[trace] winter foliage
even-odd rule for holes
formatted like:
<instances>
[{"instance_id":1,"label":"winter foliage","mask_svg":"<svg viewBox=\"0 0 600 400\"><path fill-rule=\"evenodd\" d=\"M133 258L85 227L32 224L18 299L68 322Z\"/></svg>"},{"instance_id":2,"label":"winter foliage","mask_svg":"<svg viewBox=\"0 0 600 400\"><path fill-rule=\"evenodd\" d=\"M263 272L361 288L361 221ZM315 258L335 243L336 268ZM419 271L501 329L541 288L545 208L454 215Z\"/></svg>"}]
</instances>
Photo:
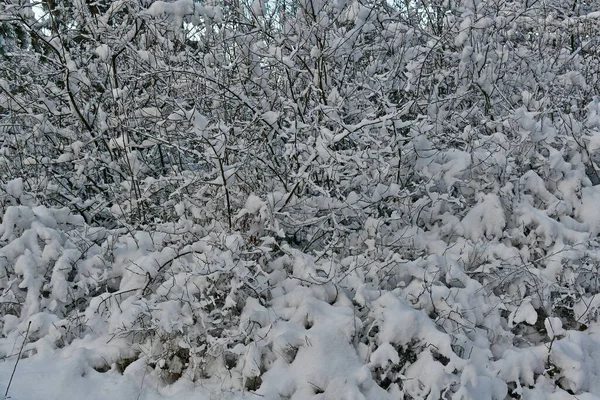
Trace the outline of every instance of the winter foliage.
<instances>
[{"instance_id":1,"label":"winter foliage","mask_svg":"<svg viewBox=\"0 0 600 400\"><path fill-rule=\"evenodd\" d=\"M579 0L452 0L412 1L302 0L236 1L64 0L37 4L13 0L0 4L0 344L1 372L14 364L20 345L31 366L56 356L74 361L65 377L131 376L156 389L149 398L197 389L207 398L334 399L595 399L600 397L600 62L599 52L600 2ZM131 387L119 383L124 399L139 396ZM18 385L11 396L27 399Z\"/></svg>"}]
</instances>

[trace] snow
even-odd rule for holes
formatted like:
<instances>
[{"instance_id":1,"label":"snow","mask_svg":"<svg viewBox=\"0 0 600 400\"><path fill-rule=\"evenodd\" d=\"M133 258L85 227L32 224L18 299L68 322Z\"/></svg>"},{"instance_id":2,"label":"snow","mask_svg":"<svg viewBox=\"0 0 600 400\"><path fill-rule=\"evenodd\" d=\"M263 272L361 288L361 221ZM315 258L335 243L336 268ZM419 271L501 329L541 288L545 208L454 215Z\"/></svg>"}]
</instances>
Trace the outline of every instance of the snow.
<instances>
[{"instance_id":1,"label":"snow","mask_svg":"<svg viewBox=\"0 0 600 400\"><path fill-rule=\"evenodd\" d=\"M107 8L83 10L84 2L63 2L59 15L73 19L67 30L31 14L29 7L0 7L0 20L11 21L0 47L0 147L0 387L7 385L19 351L24 349L9 394L14 399L57 398L176 399L527 399L598 398L600 394L600 212L600 105L593 25L599 14L583 4L574 14L567 4L523 8L519 2L445 2L443 15L416 1L400 11L392 2L300 0L295 8L264 0L240 2L241 9L216 2L172 1L115 1ZM38 45L45 37L54 50Z\"/></svg>"},{"instance_id":2,"label":"snow","mask_svg":"<svg viewBox=\"0 0 600 400\"><path fill-rule=\"evenodd\" d=\"M9 181L5 184L4 185L4 189L6 193L13 197L18 199L19 198L23 195L23 180L22 178L19 178Z\"/></svg>"},{"instance_id":3,"label":"snow","mask_svg":"<svg viewBox=\"0 0 600 400\"><path fill-rule=\"evenodd\" d=\"M20 361L9 391L10 399L17 400L45 399L52 400L61 400L67 398L86 400L123 399L158 400L169 398L202 400L214 398L214 390L199 388L184 382L179 383L173 387L163 388L143 363L135 363L130 365L123 374L113 370L102 373L95 370L89 365L86 350L81 349L73 354L54 353ZM14 366L13 359L0 363L0 387L6 388Z\"/></svg>"},{"instance_id":4,"label":"snow","mask_svg":"<svg viewBox=\"0 0 600 400\"><path fill-rule=\"evenodd\" d=\"M146 11L145 9L145 13L154 17L159 17L165 14L175 16L181 18L186 15L193 13L194 7L193 0L177 0L173 2L158 1L154 1Z\"/></svg>"},{"instance_id":5,"label":"snow","mask_svg":"<svg viewBox=\"0 0 600 400\"><path fill-rule=\"evenodd\" d=\"M513 326L518 323L525 322L531 325L535 324L538 318L537 312L536 312L534 307L531 304L529 300L525 300L522 304L518 305L518 306L511 314L508 321L509 325Z\"/></svg>"},{"instance_id":6,"label":"snow","mask_svg":"<svg viewBox=\"0 0 600 400\"><path fill-rule=\"evenodd\" d=\"M254 214L258 212L261 208L266 206L266 203L262 201L259 197L254 195L250 195L246 201L245 205L245 209L249 213Z\"/></svg>"},{"instance_id":7,"label":"snow","mask_svg":"<svg viewBox=\"0 0 600 400\"><path fill-rule=\"evenodd\" d=\"M582 188L581 206L577 210L578 217L587 225L591 235L597 235L600 231L600 213L597 212L597 207L600 202L600 187L596 186L594 187L590 187Z\"/></svg>"},{"instance_id":8,"label":"snow","mask_svg":"<svg viewBox=\"0 0 600 400\"><path fill-rule=\"evenodd\" d=\"M562 321L558 318L554 317L550 317L545 319L544 324L548 335L551 340L558 336L563 335L567 332L563 329Z\"/></svg>"},{"instance_id":9,"label":"snow","mask_svg":"<svg viewBox=\"0 0 600 400\"><path fill-rule=\"evenodd\" d=\"M482 195L481 201L470 210L461 222L465 236L470 238L474 241L484 238L494 239L499 239L506 225L506 219L504 213L503 207L499 198L493 194Z\"/></svg>"},{"instance_id":10,"label":"snow","mask_svg":"<svg viewBox=\"0 0 600 400\"><path fill-rule=\"evenodd\" d=\"M108 45L106 44L102 44L95 49L95 53L104 61L108 61L110 59L111 55L110 49Z\"/></svg>"},{"instance_id":11,"label":"snow","mask_svg":"<svg viewBox=\"0 0 600 400\"><path fill-rule=\"evenodd\" d=\"M262 117L269 125L273 125L276 124L280 114L278 112L272 111L268 111L264 113Z\"/></svg>"}]
</instances>

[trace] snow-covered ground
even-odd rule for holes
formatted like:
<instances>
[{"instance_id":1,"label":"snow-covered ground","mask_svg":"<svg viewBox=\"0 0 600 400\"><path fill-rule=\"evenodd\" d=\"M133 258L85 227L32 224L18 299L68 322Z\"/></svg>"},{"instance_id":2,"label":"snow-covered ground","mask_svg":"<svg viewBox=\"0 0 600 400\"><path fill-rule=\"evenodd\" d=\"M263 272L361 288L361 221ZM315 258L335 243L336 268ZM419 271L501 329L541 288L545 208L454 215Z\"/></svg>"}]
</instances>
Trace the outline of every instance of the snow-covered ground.
<instances>
[{"instance_id":1,"label":"snow-covered ground","mask_svg":"<svg viewBox=\"0 0 600 400\"><path fill-rule=\"evenodd\" d=\"M275 376L272 386L263 389L261 395L230 391L216 385L209 386L192 383L185 375L174 384L166 385L146 364L146 360L141 359L131 364L122 372L111 370L100 372L90 367L89 352L85 350L54 351L48 354L22 359L18 364L7 398L15 400L63 400L67 399L88 400L127 400L131 399L148 400L176 399L181 400L229 399L233 400L272 399L284 398L282 393L276 391L288 382L298 380L307 382L307 391L303 394L299 392L288 398L299 399L401 399L401 395L375 390L362 397L348 390L354 386L352 371L359 364L356 355L351 352L344 356L344 344L324 341L320 345L306 351L294 367L271 370L271 375ZM595 340L589 340L575 333L571 335L566 334L568 338L554 344L562 349L555 353L568 363L570 369L561 372L574 382L585 382L592 392L581 392L576 395L557 388L547 379L540 377L532 388L523 388L520 398L534 400L565 400L569 399L590 400L600 399L598 388L598 376L592 372L597 371L600 363L600 334L594 333ZM463 369L464 390L459 391L449 398L478 400L504 397L490 396L494 382L490 379L475 376L480 366L474 361ZM5 391L14 367L15 356L0 363L0 387ZM525 353L513 360L514 374L528 374L527 370L535 359ZM424 365L419 373L425 382L441 378L433 365ZM315 383L308 383L311 379L315 381L333 379L326 383L329 395L320 396L309 390ZM388 362L382 351L371 359ZM592 331L600 332L598 325ZM587 344L582 346L582 337ZM331 391L333 385L336 391Z\"/></svg>"},{"instance_id":2,"label":"snow-covered ground","mask_svg":"<svg viewBox=\"0 0 600 400\"><path fill-rule=\"evenodd\" d=\"M255 396L234 395L216 387L211 390L205 387L195 385L184 377L175 384L167 386L159 382L153 374L146 371L145 363L132 364L123 374L113 370L99 372L90 367L83 354L65 356L59 352L48 355L23 359L19 363L7 397L13 400L108 400L162 400L171 398L181 400L236 399L246 399L259 398ZM0 362L0 386L4 394L14 367L14 358Z\"/></svg>"}]
</instances>

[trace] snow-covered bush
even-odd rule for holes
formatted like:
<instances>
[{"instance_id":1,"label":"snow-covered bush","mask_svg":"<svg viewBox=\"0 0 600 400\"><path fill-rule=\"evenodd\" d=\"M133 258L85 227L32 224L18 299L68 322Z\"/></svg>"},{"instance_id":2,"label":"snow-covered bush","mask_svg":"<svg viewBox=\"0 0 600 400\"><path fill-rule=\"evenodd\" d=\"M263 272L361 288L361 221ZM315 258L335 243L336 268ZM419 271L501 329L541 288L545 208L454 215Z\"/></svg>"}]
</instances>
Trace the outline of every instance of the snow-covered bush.
<instances>
[{"instance_id":1,"label":"snow-covered bush","mask_svg":"<svg viewBox=\"0 0 600 400\"><path fill-rule=\"evenodd\" d=\"M599 17L592 2L428 2L290 1L216 2L127 0L96 4L49 2L43 16L28 5L0 5L0 208L3 217L0 227L0 357L12 357L15 344L29 330L24 355L56 351L66 355L82 354L96 371L122 372L134 365L169 383L186 380L236 393L248 391L267 398L469 398L476 399L545 398L599 393L600 367L593 360L598 349L600 194L600 111L596 31Z\"/></svg>"}]
</instances>

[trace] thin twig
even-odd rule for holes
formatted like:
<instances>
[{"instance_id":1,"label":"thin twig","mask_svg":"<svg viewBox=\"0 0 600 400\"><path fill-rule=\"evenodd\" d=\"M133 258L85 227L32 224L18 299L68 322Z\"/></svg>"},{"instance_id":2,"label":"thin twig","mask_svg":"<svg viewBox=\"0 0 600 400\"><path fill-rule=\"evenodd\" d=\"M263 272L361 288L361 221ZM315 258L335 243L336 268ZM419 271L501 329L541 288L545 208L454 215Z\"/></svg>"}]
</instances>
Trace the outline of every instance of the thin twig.
<instances>
[{"instance_id":1,"label":"thin twig","mask_svg":"<svg viewBox=\"0 0 600 400\"><path fill-rule=\"evenodd\" d=\"M18 363L21 357L23 349L27 341L27 339L31 324L31 321L29 321L28 325L23 342L19 351L14 367L7 386L4 396L5 399L9 398L8 397L9 390L14 376L18 365Z\"/></svg>"}]
</instances>

